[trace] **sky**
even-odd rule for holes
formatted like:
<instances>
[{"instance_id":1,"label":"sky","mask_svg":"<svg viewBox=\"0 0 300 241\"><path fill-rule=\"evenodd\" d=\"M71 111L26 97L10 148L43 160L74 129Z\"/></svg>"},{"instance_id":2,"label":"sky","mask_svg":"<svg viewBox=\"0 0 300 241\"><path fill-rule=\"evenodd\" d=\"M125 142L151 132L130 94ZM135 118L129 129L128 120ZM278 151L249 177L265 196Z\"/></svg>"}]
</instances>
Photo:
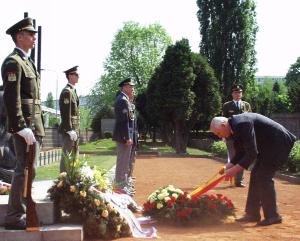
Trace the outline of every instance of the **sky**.
<instances>
[{"instance_id":1,"label":"sky","mask_svg":"<svg viewBox=\"0 0 300 241\"><path fill-rule=\"evenodd\" d=\"M96 82L103 73L103 65L110 52L112 42L117 32L122 29L125 22L130 21L138 22L140 25L147 26L154 23L159 23L171 37L174 42L183 38L188 38L193 52L199 52L199 45L201 38L199 30L200 26L196 14L198 8L195 0L66 0L11 0L2 5L0 11L0 62L15 48L10 36L4 33L8 28L23 18L24 12L28 12L29 16L35 19L37 26L42 26L42 56L41 68L46 70L41 71L42 82L41 86L42 100L46 100L47 93L52 92L54 98L59 97L60 91L68 83L62 71L79 64L80 79L77 88L78 95L87 95ZM256 42L257 76L285 76L290 66L295 63L300 54L300 38L299 27L300 17L298 13L300 6L300 0L256 0L257 23L259 28Z\"/></svg>"}]
</instances>

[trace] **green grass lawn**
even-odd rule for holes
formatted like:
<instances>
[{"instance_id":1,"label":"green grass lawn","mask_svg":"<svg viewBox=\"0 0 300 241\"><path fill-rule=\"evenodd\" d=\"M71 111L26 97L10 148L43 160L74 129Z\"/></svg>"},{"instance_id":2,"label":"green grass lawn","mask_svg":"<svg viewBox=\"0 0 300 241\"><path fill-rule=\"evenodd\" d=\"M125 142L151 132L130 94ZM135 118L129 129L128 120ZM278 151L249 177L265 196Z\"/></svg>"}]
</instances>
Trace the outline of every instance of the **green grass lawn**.
<instances>
[{"instance_id":1,"label":"green grass lawn","mask_svg":"<svg viewBox=\"0 0 300 241\"><path fill-rule=\"evenodd\" d=\"M110 139L103 139L92 142L80 146L80 151L94 151L98 154L86 154L84 158L81 154L79 158L86 159L89 166L94 166L100 169L110 170L115 164L116 160L116 143ZM47 180L56 179L59 173L59 162L57 162L47 166L37 167L37 175L35 180ZM171 147L160 142L156 143L147 142L140 145L139 150L142 151L156 151L162 154L176 154L175 150ZM211 153L192 148L187 148L188 154L193 155L206 155L210 156Z\"/></svg>"},{"instance_id":2,"label":"green grass lawn","mask_svg":"<svg viewBox=\"0 0 300 241\"><path fill-rule=\"evenodd\" d=\"M105 156L99 155L85 155L85 157L82 156L84 155L80 155L80 158L84 159L85 158L89 166L93 166L98 168L101 169L109 170L115 165L116 157L115 155L103 155ZM37 170L37 174L35 180L48 180L55 179L59 174L59 162L57 162L47 166L38 167Z\"/></svg>"}]
</instances>

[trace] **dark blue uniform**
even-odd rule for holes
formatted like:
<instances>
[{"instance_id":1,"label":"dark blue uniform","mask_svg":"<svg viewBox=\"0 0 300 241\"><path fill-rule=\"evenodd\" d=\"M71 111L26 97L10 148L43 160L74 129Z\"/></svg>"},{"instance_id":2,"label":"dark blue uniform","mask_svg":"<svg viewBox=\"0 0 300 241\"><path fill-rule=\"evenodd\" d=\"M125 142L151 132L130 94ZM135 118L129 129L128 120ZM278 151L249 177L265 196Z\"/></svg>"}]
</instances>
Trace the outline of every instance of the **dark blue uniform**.
<instances>
[{"instance_id":1,"label":"dark blue uniform","mask_svg":"<svg viewBox=\"0 0 300 241\"><path fill-rule=\"evenodd\" d=\"M134 115L134 111L130 102L129 97L122 92L117 96L115 103L115 114L116 120L113 133L113 138L117 143L117 156L116 171L115 178L116 186L122 188L126 185L129 168L131 150L133 145L125 145L126 141L130 139L133 140Z\"/></svg>"},{"instance_id":2,"label":"dark blue uniform","mask_svg":"<svg viewBox=\"0 0 300 241\"><path fill-rule=\"evenodd\" d=\"M254 113L242 113L244 114L235 115L228 119L230 125L233 132L234 145L236 153L235 157L230 161L234 164L238 164L247 170L253 163L253 168L251 172L249 189L246 206L246 213L252 216L260 216L260 207L262 207L265 219L280 217L279 216L276 203L276 195L273 178L276 172L279 168L287 159L296 139L296 137L280 124L262 115Z\"/></svg>"}]
</instances>

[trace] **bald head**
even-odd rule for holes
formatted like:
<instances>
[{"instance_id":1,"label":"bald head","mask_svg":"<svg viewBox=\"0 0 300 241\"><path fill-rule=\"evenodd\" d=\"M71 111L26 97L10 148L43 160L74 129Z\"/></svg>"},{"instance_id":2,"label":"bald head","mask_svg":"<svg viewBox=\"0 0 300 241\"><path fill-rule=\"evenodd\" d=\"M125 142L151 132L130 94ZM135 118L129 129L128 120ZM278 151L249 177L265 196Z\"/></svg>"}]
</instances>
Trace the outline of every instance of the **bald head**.
<instances>
[{"instance_id":1,"label":"bald head","mask_svg":"<svg viewBox=\"0 0 300 241\"><path fill-rule=\"evenodd\" d=\"M211 122L210 126L210 130L216 135L220 138L226 138L230 136L231 134L231 129L228 123L228 118L220 116L216 117L214 117Z\"/></svg>"}]
</instances>

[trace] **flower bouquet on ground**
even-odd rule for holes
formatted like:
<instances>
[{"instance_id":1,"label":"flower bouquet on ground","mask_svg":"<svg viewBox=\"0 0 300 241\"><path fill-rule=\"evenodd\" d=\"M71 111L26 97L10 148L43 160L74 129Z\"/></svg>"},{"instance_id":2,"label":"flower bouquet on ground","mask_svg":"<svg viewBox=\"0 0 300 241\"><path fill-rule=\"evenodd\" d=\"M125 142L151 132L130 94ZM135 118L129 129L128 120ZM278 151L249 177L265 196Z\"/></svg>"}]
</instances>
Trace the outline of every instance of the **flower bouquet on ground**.
<instances>
[{"instance_id":1,"label":"flower bouquet on ground","mask_svg":"<svg viewBox=\"0 0 300 241\"><path fill-rule=\"evenodd\" d=\"M203 195L196 198L192 198L188 193L176 188L172 184L164 187L160 188L154 192L149 196L147 201L143 204L144 210L144 215L148 215L153 217L159 220L177 222L187 222L191 220L203 221L212 220L216 221L225 219L229 216L234 216L235 210L234 206L230 199L221 194L213 195Z\"/></svg>"},{"instance_id":2,"label":"flower bouquet on ground","mask_svg":"<svg viewBox=\"0 0 300 241\"><path fill-rule=\"evenodd\" d=\"M10 191L11 187L11 184L4 182L0 181L0 195L8 195Z\"/></svg>"},{"instance_id":3,"label":"flower bouquet on ground","mask_svg":"<svg viewBox=\"0 0 300 241\"><path fill-rule=\"evenodd\" d=\"M60 174L48 192L50 199L54 201L56 210L58 208L59 214L63 213L77 222L83 223L84 231L86 236L94 238L109 239L128 236L132 233L126 221L112 205L106 201L104 192L111 188L107 184L107 179L106 172L88 167L86 162L77 159L68 167L67 165L67 171Z\"/></svg>"}]
</instances>

